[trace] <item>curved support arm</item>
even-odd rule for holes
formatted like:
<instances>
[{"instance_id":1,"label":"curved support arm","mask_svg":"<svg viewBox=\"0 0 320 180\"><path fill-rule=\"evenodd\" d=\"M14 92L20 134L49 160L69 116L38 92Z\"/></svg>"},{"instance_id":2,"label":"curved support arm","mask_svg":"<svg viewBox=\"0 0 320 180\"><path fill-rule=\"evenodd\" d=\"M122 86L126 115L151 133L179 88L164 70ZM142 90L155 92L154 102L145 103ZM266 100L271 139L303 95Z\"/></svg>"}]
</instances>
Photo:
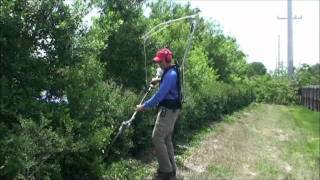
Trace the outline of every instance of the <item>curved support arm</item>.
<instances>
[{"instance_id":1,"label":"curved support arm","mask_svg":"<svg viewBox=\"0 0 320 180\"><path fill-rule=\"evenodd\" d=\"M190 19L191 21L192 27L190 36L189 36L189 44L191 43L192 37L190 37L191 36L193 36L195 30L196 24L196 20L198 16L198 14L194 14L194 15L185 16L183 17L167 21L159 24L155 26L150 30L142 36L144 47L145 68L145 80L147 85L148 74L147 71L146 48L146 45L145 45L148 38L158 33L169 26L171 24L175 22L187 19ZM184 56L182 62L183 69L184 71L184 60L187 54L185 51ZM182 76L182 83L184 78ZM185 74L181 75L184 76L184 75ZM189 49L188 46L187 48ZM183 73L185 72L181 72ZM164 27L161 27L162 26ZM162 28L159 28L160 27Z\"/></svg>"},{"instance_id":2,"label":"curved support arm","mask_svg":"<svg viewBox=\"0 0 320 180\"><path fill-rule=\"evenodd\" d=\"M181 91L183 98L182 96L182 101L184 101L186 96L185 91L184 93L185 87L185 62L187 58L189 51L190 50L194 35L195 32L197 27L197 22L198 21L194 20L193 19L191 29L191 33L189 37L187 46L185 51L184 54L182 61L182 86Z\"/></svg>"},{"instance_id":3,"label":"curved support arm","mask_svg":"<svg viewBox=\"0 0 320 180\"><path fill-rule=\"evenodd\" d=\"M152 28L151 29L151 30L144 34L142 37L145 41L151 36L156 34L161 31L169 25L177 21L180 21L186 19L192 19L197 18L195 17L199 14L195 14L193 15L186 16L179 18L175 19L164 22L157 25ZM160 30L158 27L161 27ZM160 26L163 26L164 24L164 27L162 27Z\"/></svg>"}]
</instances>

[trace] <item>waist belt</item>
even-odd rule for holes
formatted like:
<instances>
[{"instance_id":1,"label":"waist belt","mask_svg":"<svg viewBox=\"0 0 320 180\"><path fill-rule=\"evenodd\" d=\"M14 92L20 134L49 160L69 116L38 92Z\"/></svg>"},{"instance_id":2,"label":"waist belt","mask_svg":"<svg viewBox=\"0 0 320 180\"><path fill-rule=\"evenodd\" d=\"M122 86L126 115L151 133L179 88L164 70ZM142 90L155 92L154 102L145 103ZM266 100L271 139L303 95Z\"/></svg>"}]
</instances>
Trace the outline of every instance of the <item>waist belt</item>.
<instances>
[{"instance_id":1,"label":"waist belt","mask_svg":"<svg viewBox=\"0 0 320 180\"><path fill-rule=\"evenodd\" d=\"M159 107L160 106L170 109L181 109L182 106L181 101L177 100L166 99L162 101L159 103Z\"/></svg>"}]
</instances>

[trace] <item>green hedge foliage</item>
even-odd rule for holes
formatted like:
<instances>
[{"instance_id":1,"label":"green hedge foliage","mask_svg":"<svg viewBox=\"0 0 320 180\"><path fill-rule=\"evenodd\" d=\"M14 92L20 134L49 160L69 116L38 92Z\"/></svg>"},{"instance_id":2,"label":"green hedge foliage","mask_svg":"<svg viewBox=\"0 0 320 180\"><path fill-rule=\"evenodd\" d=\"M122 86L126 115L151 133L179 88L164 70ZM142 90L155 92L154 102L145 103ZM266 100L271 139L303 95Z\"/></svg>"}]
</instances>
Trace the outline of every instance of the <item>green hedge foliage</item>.
<instances>
[{"instance_id":1,"label":"green hedge foliage","mask_svg":"<svg viewBox=\"0 0 320 180\"><path fill-rule=\"evenodd\" d=\"M210 122L221 119L224 114L230 113L243 107L251 103L254 99L252 91L244 86L240 85L231 85L220 82L211 82L213 83L203 85L199 90L191 93L189 95L186 99L180 119L179 126L180 129L178 131L179 135L187 134L191 131L196 130L206 125Z\"/></svg>"},{"instance_id":2,"label":"green hedge foliage","mask_svg":"<svg viewBox=\"0 0 320 180\"><path fill-rule=\"evenodd\" d=\"M288 105L289 104L296 104L298 99L298 87L297 82L296 84L294 80L290 80L287 76L275 76L271 77L270 75L266 75L262 76L257 76L252 79L248 82L248 85L251 86L254 91L254 93L257 102L271 103Z\"/></svg>"},{"instance_id":3,"label":"green hedge foliage","mask_svg":"<svg viewBox=\"0 0 320 180\"><path fill-rule=\"evenodd\" d=\"M0 141L1 146L0 155L0 177L7 179L41 179L45 178L62 179L93 179L103 176L106 162L104 159L109 158L101 152L107 147L122 121L126 120L132 112L137 101L137 96L133 93L129 91L125 91L111 82L104 82L102 79L102 65L92 58L87 61L63 70L67 86L65 87L66 99L60 98L53 100L48 100L46 96L42 99L33 99L31 103L34 107L25 107L25 113L13 114L9 123L9 109L2 108L1 115L7 121L0 121L0 128L1 132ZM132 137L132 130L124 132L120 142L113 148L111 153L127 154L133 146ZM32 109L32 114L28 111Z\"/></svg>"}]
</instances>

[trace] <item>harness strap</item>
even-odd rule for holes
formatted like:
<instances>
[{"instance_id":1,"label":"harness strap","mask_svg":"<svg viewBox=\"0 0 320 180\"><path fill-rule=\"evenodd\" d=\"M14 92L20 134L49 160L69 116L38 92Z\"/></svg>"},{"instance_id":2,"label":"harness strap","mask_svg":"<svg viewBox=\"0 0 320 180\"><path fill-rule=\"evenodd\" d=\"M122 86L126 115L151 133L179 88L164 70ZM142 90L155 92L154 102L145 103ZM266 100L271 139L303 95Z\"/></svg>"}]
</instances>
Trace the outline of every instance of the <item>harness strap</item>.
<instances>
[{"instance_id":1,"label":"harness strap","mask_svg":"<svg viewBox=\"0 0 320 180\"><path fill-rule=\"evenodd\" d=\"M176 99L170 100L166 99L160 102L159 105L159 106L163 106L168 108L171 109L178 109L182 107L182 100L181 87L180 72L179 67L178 65L174 65L164 71L161 77L160 83L162 82L165 75L169 70L173 69L177 74L177 79L176 83L178 92L178 98ZM172 91L169 91L169 93L172 93Z\"/></svg>"}]
</instances>

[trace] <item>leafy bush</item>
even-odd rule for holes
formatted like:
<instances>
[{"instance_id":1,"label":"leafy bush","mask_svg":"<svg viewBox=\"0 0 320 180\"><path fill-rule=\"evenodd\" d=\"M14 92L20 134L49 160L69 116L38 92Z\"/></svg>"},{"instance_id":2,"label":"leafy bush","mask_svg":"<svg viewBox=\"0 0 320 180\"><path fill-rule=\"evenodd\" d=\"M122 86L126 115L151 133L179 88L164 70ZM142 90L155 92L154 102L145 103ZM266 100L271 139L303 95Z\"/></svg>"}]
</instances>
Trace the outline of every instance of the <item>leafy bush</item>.
<instances>
[{"instance_id":1,"label":"leafy bush","mask_svg":"<svg viewBox=\"0 0 320 180\"><path fill-rule=\"evenodd\" d=\"M103 171L105 155L101 152L110 143L114 133L122 121L128 118L136 102L137 97L131 91L124 91L113 83L103 81L102 65L93 59L89 59L72 67L63 70L63 75L67 84L65 92L66 95L64 99L58 98L54 101L49 101L45 99L34 99L32 102L37 114L31 116L27 114L21 114L17 116L18 122L9 124L1 123L1 129L5 136L1 136L1 147L5 147L0 149L1 163L0 176L6 178L43 178L48 177L58 179L90 179L94 177L99 177L105 172ZM120 141L113 149L111 153L116 153L127 154L133 145L132 140L132 130L125 132ZM122 96L126 96L125 100Z\"/></svg>"},{"instance_id":2,"label":"leafy bush","mask_svg":"<svg viewBox=\"0 0 320 180\"><path fill-rule=\"evenodd\" d=\"M300 65L302 66L298 68L296 72L296 79L300 87L308 85L319 85L320 83L320 64L318 63L316 64L311 66L306 64Z\"/></svg>"},{"instance_id":3,"label":"leafy bush","mask_svg":"<svg viewBox=\"0 0 320 180\"><path fill-rule=\"evenodd\" d=\"M270 75L266 75L264 76L258 76L253 79L249 82L250 86L254 89L254 93L256 98L257 103L258 102L274 103L279 104L295 104L297 101L297 91L298 89L296 84L291 80L284 76L278 77L277 76L271 77Z\"/></svg>"},{"instance_id":4,"label":"leafy bush","mask_svg":"<svg viewBox=\"0 0 320 180\"><path fill-rule=\"evenodd\" d=\"M186 90L186 101L183 107L183 111L177 126L178 139L183 139L186 135L190 135L190 131L196 130L215 120L220 119L222 115L229 113L249 104L253 101L253 96L251 88L245 85L227 84L223 82L216 81L217 76L214 70L205 63L206 56L201 53L201 49L196 48L191 54L190 63L189 61L190 69L186 75L186 83L187 81Z\"/></svg>"},{"instance_id":5,"label":"leafy bush","mask_svg":"<svg viewBox=\"0 0 320 180\"><path fill-rule=\"evenodd\" d=\"M188 82L192 90L195 91L209 83L211 83L217 80L218 76L215 70L208 65L208 58L205 52L202 48L198 47L195 47L193 51L190 52L190 56L188 59L188 70L186 74L186 79Z\"/></svg>"},{"instance_id":6,"label":"leafy bush","mask_svg":"<svg viewBox=\"0 0 320 180\"><path fill-rule=\"evenodd\" d=\"M59 173L60 169L59 161L53 157L57 154L61 153L66 145L66 139L54 131L52 127L48 127L51 122L42 115L39 123L34 122L32 119L19 118L20 125L13 129L8 128L4 126L1 128L6 136L1 138L1 155L5 155L2 164L0 177L6 177L11 179L18 178L26 178L41 177L43 178L54 177L61 180Z\"/></svg>"},{"instance_id":7,"label":"leafy bush","mask_svg":"<svg viewBox=\"0 0 320 180\"><path fill-rule=\"evenodd\" d=\"M128 160L122 160L112 163L112 165L110 165L104 173L103 178L104 179L146 179L146 178L150 173L150 169L141 163L135 160L130 159Z\"/></svg>"}]
</instances>

